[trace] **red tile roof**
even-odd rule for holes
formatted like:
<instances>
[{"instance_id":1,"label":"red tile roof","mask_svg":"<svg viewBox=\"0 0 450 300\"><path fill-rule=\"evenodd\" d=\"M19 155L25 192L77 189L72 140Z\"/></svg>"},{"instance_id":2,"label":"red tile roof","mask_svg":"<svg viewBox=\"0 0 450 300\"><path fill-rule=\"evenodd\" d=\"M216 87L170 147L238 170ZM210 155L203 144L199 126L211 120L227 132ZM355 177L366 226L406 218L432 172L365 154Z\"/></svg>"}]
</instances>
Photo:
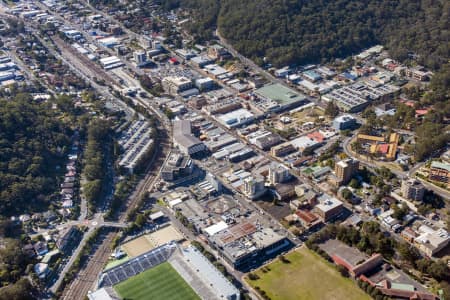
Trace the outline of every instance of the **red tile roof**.
<instances>
[{"instance_id":1,"label":"red tile roof","mask_svg":"<svg viewBox=\"0 0 450 300\"><path fill-rule=\"evenodd\" d=\"M313 132L307 135L310 138L315 140L319 143L323 142L325 138L325 136L321 133L317 131L316 131L314 132Z\"/></svg>"}]
</instances>

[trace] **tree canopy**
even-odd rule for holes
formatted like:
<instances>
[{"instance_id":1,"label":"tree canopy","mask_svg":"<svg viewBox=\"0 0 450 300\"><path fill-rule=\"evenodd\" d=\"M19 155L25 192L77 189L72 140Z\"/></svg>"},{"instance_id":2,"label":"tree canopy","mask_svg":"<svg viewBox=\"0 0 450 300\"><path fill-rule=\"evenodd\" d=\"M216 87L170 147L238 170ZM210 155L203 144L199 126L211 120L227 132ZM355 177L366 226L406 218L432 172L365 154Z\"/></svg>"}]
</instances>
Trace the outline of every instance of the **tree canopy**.
<instances>
[{"instance_id":1,"label":"tree canopy","mask_svg":"<svg viewBox=\"0 0 450 300\"><path fill-rule=\"evenodd\" d=\"M243 54L260 62L262 57L267 57L274 65L301 64L312 62L319 62L324 59L328 60L339 57L343 58L357 53L364 48L380 43L388 47L393 56L402 61L407 60L412 52L418 55L419 62L436 70L449 58L449 47L442 41L448 41L448 16L450 5L448 1L436 0L381 0L356 1L352 0L320 1L292 0L261 0L257 1L235 0L189 0L183 1L161 0L165 6L172 9L180 5L193 11L194 20L188 27L195 36L201 39L211 37L211 32L217 27L224 36Z\"/></svg>"},{"instance_id":2,"label":"tree canopy","mask_svg":"<svg viewBox=\"0 0 450 300\"><path fill-rule=\"evenodd\" d=\"M68 126L55 116L54 111L50 108L50 104L33 102L32 98L27 94L18 94L15 98L8 100L0 98L0 214L7 215L33 210L49 203L49 197L57 188L56 180L57 176L55 166L63 159L63 155L70 142L71 130Z\"/></svg>"}]
</instances>

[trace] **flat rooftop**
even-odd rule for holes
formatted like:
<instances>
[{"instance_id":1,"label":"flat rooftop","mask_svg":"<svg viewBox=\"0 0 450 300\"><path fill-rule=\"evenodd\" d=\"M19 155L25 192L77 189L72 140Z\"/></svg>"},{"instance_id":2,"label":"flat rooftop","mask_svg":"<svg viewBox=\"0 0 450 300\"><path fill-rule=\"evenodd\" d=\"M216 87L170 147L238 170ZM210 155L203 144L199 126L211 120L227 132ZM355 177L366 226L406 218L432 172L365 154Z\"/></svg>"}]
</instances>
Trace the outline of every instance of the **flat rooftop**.
<instances>
[{"instance_id":1,"label":"flat rooftop","mask_svg":"<svg viewBox=\"0 0 450 300\"><path fill-rule=\"evenodd\" d=\"M289 105L298 102L305 100L307 97L291 89L280 84L271 84L258 89L254 92L264 98L269 99L276 102L281 106Z\"/></svg>"},{"instance_id":2,"label":"flat rooftop","mask_svg":"<svg viewBox=\"0 0 450 300\"><path fill-rule=\"evenodd\" d=\"M319 199L320 203L316 205L316 208L320 209L321 211L326 212L331 210L337 207L342 205L343 203L339 200L335 198L327 197L320 197Z\"/></svg>"},{"instance_id":3,"label":"flat rooftop","mask_svg":"<svg viewBox=\"0 0 450 300\"><path fill-rule=\"evenodd\" d=\"M233 285L232 285L230 281L211 264L208 259L204 256L195 248L195 247L191 246L181 251L187 261L192 265L192 272L196 268L200 278L204 283L207 286L214 290L217 299L233 299L233 297L238 297L240 293L238 289Z\"/></svg>"}]
</instances>

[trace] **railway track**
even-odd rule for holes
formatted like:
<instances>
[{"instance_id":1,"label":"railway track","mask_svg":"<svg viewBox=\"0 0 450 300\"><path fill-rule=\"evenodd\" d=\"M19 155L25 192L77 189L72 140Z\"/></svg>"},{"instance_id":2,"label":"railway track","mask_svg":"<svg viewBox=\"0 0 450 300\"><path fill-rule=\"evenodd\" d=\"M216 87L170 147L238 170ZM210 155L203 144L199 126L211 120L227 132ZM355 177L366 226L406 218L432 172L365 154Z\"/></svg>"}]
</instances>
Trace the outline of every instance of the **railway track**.
<instances>
[{"instance_id":1,"label":"railway track","mask_svg":"<svg viewBox=\"0 0 450 300\"><path fill-rule=\"evenodd\" d=\"M69 45L59 37L55 35L51 37L51 38L54 43L61 51L61 52L66 54L65 57L73 57L77 59L81 64L77 66L87 75L92 78L96 77L98 79L103 79L107 83L111 85L117 85L117 84L110 74L109 74L97 64L91 61L84 55L79 52L74 48L70 45Z\"/></svg>"},{"instance_id":2,"label":"railway track","mask_svg":"<svg viewBox=\"0 0 450 300\"><path fill-rule=\"evenodd\" d=\"M104 239L98 247L93 256L88 262L86 266L82 268L78 275L69 286L65 290L61 298L63 299L72 300L84 299L90 290L93 290L99 274L108 260L111 252L110 246L112 241L117 234L116 230L100 234L98 240Z\"/></svg>"},{"instance_id":3,"label":"railway track","mask_svg":"<svg viewBox=\"0 0 450 300\"><path fill-rule=\"evenodd\" d=\"M118 222L124 222L131 211L136 208L143 196L147 191L151 190L159 177L159 171L167 158L171 148L170 129L169 122L164 114L153 107L143 99L133 99L140 105L153 112L158 121L157 131L159 135L156 150L150 161L145 172L145 176L138 185L133 193L129 197L124 210L120 214L118 218ZM64 290L61 299L84 299L90 290L95 289L95 285L97 281L98 277L109 258L111 252L110 245L117 233L116 229L106 235L99 246L91 251L91 255L86 264L81 270L76 277ZM104 81L106 84L115 88L120 86L113 77L99 66L88 59L71 46L57 36L53 36L52 40L54 44L59 50L62 57L71 58L70 61L63 61L91 80L95 77ZM107 90L106 86L100 86L94 82L93 85L101 90ZM97 237L97 241L102 240Z\"/></svg>"}]
</instances>

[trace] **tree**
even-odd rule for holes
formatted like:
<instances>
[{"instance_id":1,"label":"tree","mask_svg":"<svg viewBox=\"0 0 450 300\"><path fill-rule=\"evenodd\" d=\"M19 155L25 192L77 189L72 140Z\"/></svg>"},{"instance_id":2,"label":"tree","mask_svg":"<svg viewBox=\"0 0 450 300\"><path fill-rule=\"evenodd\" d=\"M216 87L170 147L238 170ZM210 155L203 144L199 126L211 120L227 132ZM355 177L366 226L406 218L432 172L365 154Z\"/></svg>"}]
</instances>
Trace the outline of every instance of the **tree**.
<instances>
[{"instance_id":1,"label":"tree","mask_svg":"<svg viewBox=\"0 0 450 300\"><path fill-rule=\"evenodd\" d=\"M347 269L348 268L343 267L345 266L339 265L338 264L337 269L339 272L343 277L347 277L347 278L349 277L349 273Z\"/></svg>"},{"instance_id":2,"label":"tree","mask_svg":"<svg viewBox=\"0 0 450 300\"><path fill-rule=\"evenodd\" d=\"M328 116L332 117L336 117L339 113L339 108L333 101L329 101L327 105L325 110L325 114Z\"/></svg>"},{"instance_id":3,"label":"tree","mask_svg":"<svg viewBox=\"0 0 450 300\"><path fill-rule=\"evenodd\" d=\"M361 152L363 148L361 143L357 141L356 141L352 143L351 146L352 151L357 152L355 153L359 153Z\"/></svg>"},{"instance_id":4,"label":"tree","mask_svg":"<svg viewBox=\"0 0 450 300\"><path fill-rule=\"evenodd\" d=\"M31 300L36 299L36 291L27 278L22 278L17 282L2 288L0 288L0 300Z\"/></svg>"},{"instance_id":5,"label":"tree","mask_svg":"<svg viewBox=\"0 0 450 300\"><path fill-rule=\"evenodd\" d=\"M360 183L359 182L356 178L352 178L350 182L349 181L349 186L355 189L359 188L360 187Z\"/></svg>"},{"instance_id":6,"label":"tree","mask_svg":"<svg viewBox=\"0 0 450 300\"><path fill-rule=\"evenodd\" d=\"M146 221L145 216L142 214L138 214L136 217L135 223L138 228L142 228Z\"/></svg>"},{"instance_id":7,"label":"tree","mask_svg":"<svg viewBox=\"0 0 450 300\"><path fill-rule=\"evenodd\" d=\"M414 266L416 261L420 258L420 254L416 248L406 243L400 243L398 247L398 251L402 259L409 262L410 263Z\"/></svg>"},{"instance_id":8,"label":"tree","mask_svg":"<svg viewBox=\"0 0 450 300\"><path fill-rule=\"evenodd\" d=\"M341 192L342 197L346 200L347 200L347 201L352 199L353 195L353 194L348 188L344 188Z\"/></svg>"},{"instance_id":9,"label":"tree","mask_svg":"<svg viewBox=\"0 0 450 300\"><path fill-rule=\"evenodd\" d=\"M433 261L427 270L430 276L439 281L444 280L448 280L450 276L450 271L448 266L444 261L440 260L438 261Z\"/></svg>"},{"instance_id":10,"label":"tree","mask_svg":"<svg viewBox=\"0 0 450 300\"><path fill-rule=\"evenodd\" d=\"M394 212L392 216L394 218L400 221L403 221L404 217L406 216L409 211L409 208L406 203L401 203L403 204L399 207L398 205L394 205L393 208Z\"/></svg>"},{"instance_id":11,"label":"tree","mask_svg":"<svg viewBox=\"0 0 450 300\"><path fill-rule=\"evenodd\" d=\"M278 257L279 260L284 263L290 263L290 262L284 255L280 254Z\"/></svg>"}]
</instances>

